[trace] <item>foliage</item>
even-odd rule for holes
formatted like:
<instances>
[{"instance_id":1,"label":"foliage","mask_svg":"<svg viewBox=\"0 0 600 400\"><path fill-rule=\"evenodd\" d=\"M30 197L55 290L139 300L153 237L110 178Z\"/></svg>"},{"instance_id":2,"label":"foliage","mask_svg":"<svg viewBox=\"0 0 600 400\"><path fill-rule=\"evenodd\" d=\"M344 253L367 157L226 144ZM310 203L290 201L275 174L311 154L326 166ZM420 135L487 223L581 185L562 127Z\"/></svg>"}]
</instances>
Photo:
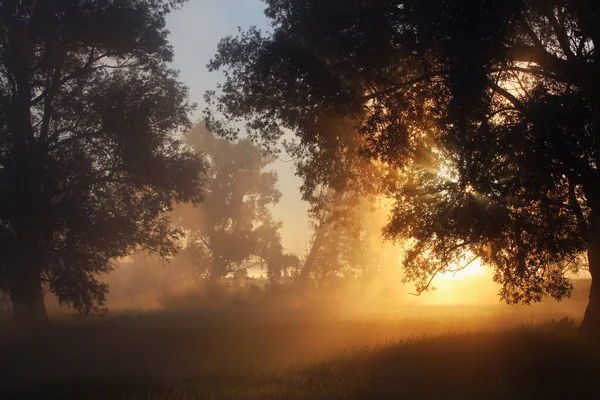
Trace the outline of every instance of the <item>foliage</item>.
<instances>
[{"instance_id":1,"label":"foliage","mask_svg":"<svg viewBox=\"0 0 600 400\"><path fill-rule=\"evenodd\" d=\"M274 159L266 156L248 140L243 139L232 142L216 137L200 124L188 134L187 143L207 157L209 164L208 179L206 185L206 197L202 204L193 208L188 205L182 205L175 210L174 217L180 219L181 226L189 232L187 246L174 262L190 263L196 267L198 276L209 276L213 279L218 279L232 273L254 267L265 267L271 280L277 281L287 269L296 265L297 261L295 256L284 253L279 232L282 224L274 220L269 208L279 201L281 194L276 188L277 176L275 172L266 169Z\"/></svg>"},{"instance_id":2,"label":"foliage","mask_svg":"<svg viewBox=\"0 0 600 400\"><path fill-rule=\"evenodd\" d=\"M355 277L376 269L378 265L378 257L373 255L373 245L378 246L382 240L381 235L372 229L374 214L380 199L378 195L394 173L383 164L360 155L364 140L351 120L340 118L324 118L318 123L320 131L329 133L316 138L321 142L309 146L295 145L293 141L285 142L286 150L296 159L296 174L304 179L301 188L302 198L310 204L309 214L314 234L312 244L299 276L300 281L310 276L321 286L328 280L337 280Z\"/></svg>"},{"instance_id":3,"label":"foliage","mask_svg":"<svg viewBox=\"0 0 600 400\"><path fill-rule=\"evenodd\" d=\"M496 268L495 280L503 284L500 296L509 303L539 301L546 293L560 300L572 290L564 272L578 267L582 251L597 245L595 224L599 224L598 175L599 74L595 45L600 39L600 7L593 1L541 1L396 0L374 1L267 0L266 15L272 20L272 34L253 29L223 40L209 68L226 72L226 82L216 91L208 93L207 121L224 135L236 135L227 122L246 120L247 133L271 146L289 129L295 133L297 152L316 164L301 172L309 181L339 160L339 153L316 159L314 149L322 150L328 141L344 142L345 134L323 126L323 121L351 120L362 139L361 153L395 171L385 182L386 192L397 200L386 235L411 244L405 263L406 278L417 283L418 290L426 290L434 275L463 267L475 256Z\"/></svg>"},{"instance_id":4,"label":"foliage","mask_svg":"<svg viewBox=\"0 0 600 400\"><path fill-rule=\"evenodd\" d=\"M379 271L385 268L393 268L397 266L393 260L386 260L386 256L390 255L394 249L389 243L385 243L381 234L381 230L384 225L385 213L377 208L383 205L376 200L367 196L360 200L354 200L346 198L350 191L346 191L343 196L331 197L328 205L320 223L315 229L313 245L301 272L310 275L312 279L318 286L331 289L331 285L344 282L349 283L353 280L361 280L364 284ZM310 253L314 253L313 265L307 265ZM310 267L309 271L303 270Z\"/></svg>"},{"instance_id":5,"label":"foliage","mask_svg":"<svg viewBox=\"0 0 600 400\"><path fill-rule=\"evenodd\" d=\"M203 162L197 155L184 149L177 134L189 126L188 115L192 108L188 101L187 89L177 80L177 73L167 67L173 56L165 27L165 15L184 1L169 0L75 1L6 0L0 4L0 208L1 259L0 264L0 290L10 293L13 301L25 303L27 310L41 297L40 286L55 293L61 303L71 305L84 314L101 310L107 287L96 280L96 275L110 270L109 260L126 255L141 248L162 256L172 255L179 232L170 225L168 215L172 201L200 201Z\"/></svg>"}]
</instances>

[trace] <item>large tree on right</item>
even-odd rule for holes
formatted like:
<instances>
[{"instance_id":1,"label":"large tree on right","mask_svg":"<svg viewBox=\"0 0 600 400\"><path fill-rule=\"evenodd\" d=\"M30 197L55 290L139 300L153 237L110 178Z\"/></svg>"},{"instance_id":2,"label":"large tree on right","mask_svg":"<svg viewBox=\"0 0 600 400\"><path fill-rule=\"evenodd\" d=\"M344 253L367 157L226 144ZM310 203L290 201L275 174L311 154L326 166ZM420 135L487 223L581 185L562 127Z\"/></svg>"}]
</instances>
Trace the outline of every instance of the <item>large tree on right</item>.
<instances>
[{"instance_id":1,"label":"large tree on right","mask_svg":"<svg viewBox=\"0 0 600 400\"><path fill-rule=\"evenodd\" d=\"M600 43L600 2L589 0L376 0L266 0L266 14L272 21L272 31L266 34L254 29L223 40L210 68L227 71L226 83L207 96L212 102L207 117L208 124L223 134L234 134L225 121L247 120L247 134L273 144L289 129L295 133L298 159L309 157L327 137L344 142L344 135L319 121L352 120L366 141L359 153L401 172L386 186L396 202L386 233L391 238L407 239L410 247L405 261L406 277L416 282L418 290L425 290L434 275L463 267L476 257L495 268L495 279L504 285L499 295L507 302L537 302L546 294L559 299L571 293L566 271L580 266L581 255L586 253L593 280L588 307L580 330L585 335L600 338L600 189L598 168L600 161L600 66L595 44ZM301 176L310 177L310 171L299 169ZM331 171L322 167L321 180Z\"/></svg>"}]
</instances>

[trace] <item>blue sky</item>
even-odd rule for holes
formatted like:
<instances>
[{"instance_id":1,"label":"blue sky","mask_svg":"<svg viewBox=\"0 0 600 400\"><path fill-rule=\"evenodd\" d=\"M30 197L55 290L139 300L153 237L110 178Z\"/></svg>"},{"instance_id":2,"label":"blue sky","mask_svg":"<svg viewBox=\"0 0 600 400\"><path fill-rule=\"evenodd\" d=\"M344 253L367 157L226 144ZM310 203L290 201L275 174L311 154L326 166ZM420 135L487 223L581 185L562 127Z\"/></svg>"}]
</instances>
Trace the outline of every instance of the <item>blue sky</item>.
<instances>
[{"instance_id":1,"label":"blue sky","mask_svg":"<svg viewBox=\"0 0 600 400\"><path fill-rule=\"evenodd\" d=\"M223 77L218 73L208 73L206 65L215 52L220 39L228 35L236 35L240 26L243 30L253 25L268 30L268 21L263 13L264 5L261 0L190 0L181 9L174 12L168 17L168 28L171 33L170 40L175 50L175 59L172 66L180 71L180 78L190 89L190 98L199 105L193 119L198 120L204 107L203 95L206 90L213 88ZM279 176L279 188L283 195L281 201L273 210L275 217L283 221L282 237L284 246L288 251L305 253L308 240L308 232L307 206L300 198L299 188L301 181L291 172L292 164L279 161L273 165Z\"/></svg>"},{"instance_id":2,"label":"blue sky","mask_svg":"<svg viewBox=\"0 0 600 400\"><path fill-rule=\"evenodd\" d=\"M215 53L219 40L227 35L237 34L238 27L245 29L254 25L268 29L268 22L263 13L264 5L260 0L190 0L181 8L168 16L168 28L171 33L170 40L175 50L175 58L174 67L181 71L180 78L190 87L192 99L199 105L194 118L199 118L203 107L202 96L205 90L213 88L221 76L217 73L208 73L206 65Z\"/></svg>"}]
</instances>

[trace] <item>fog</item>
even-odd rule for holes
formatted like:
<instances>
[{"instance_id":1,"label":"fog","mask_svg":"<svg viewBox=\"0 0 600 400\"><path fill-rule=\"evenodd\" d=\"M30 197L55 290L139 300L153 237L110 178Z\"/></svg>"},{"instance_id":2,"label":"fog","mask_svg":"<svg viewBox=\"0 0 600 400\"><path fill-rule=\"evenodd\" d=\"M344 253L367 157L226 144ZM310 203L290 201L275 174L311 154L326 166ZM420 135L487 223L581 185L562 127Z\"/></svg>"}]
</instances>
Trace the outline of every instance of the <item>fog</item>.
<instances>
[{"instance_id":1,"label":"fog","mask_svg":"<svg viewBox=\"0 0 600 400\"><path fill-rule=\"evenodd\" d=\"M172 224L181 228L176 250L163 258L140 250L130 256L112 261L113 271L97 278L109 285L105 314L81 320L72 318L73 310L59 306L52 296L46 295L46 304L52 319L58 323L52 332L54 343L36 362L37 371L27 379L48 379L77 374L85 376L138 374L142 370L152 376L173 377L195 374L242 373L265 371L303 365L366 346L370 348L403 339L453 332L494 331L523 326L542 326L553 320L572 324L581 319L587 302L590 281L572 274L574 290L570 299L560 302L547 298L537 305L507 305L500 302L498 294L501 286L493 281L493 270L477 259L457 271L439 273L425 292L417 293L414 283L407 282L404 267L406 248L403 242L386 239L382 232L389 220L392 201L362 192L358 202L351 196L329 195L317 211L309 214L301 210L308 225L291 227L280 224L271 212L280 199L277 190L277 175L272 172L272 162L247 141L228 142L213 135L202 127L196 127L188 137L189 143L210 160L205 201L197 205L176 204L171 214ZM304 248L286 249L281 244L287 228L309 231ZM19 357L19 349L30 345L24 340L14 350L12 379L17 379L29 365ZM69 358L59 369L54 367L56 359Z\"/></svg>"},{"instance_id":2,"label":"fog","mask_svg":"<svg viewBox=\"0 0 600 400\"><path fill-rule=\"evenodd\" d=\"M498 298L501 285L493 281L494 270L477 257L462 265L454 264L435 276L425 291L419 293L413 281L407 280L403 266L406 261L406 242L384 238L384 228L389 224L394 202L378 195L372 181L358 189L349 184L343 189L324 191L309 209L279 207L289 199L279 193L280 177L274 169L276 159L264 154L258 146L245 139L230 141L217 137L199 124L184 136L187 144L205 156L208 162L205 199L198 205L177 203L170 215L173 225L181 229L176 249L171 255L160 257L141 250L130 256L112 261L113 271L97 278L109 286L106 302L108 316L123 313L174 312L200 310L214 314L234 313L239 317L261 315L270 320L289 315L358 319L379 318L390 320L430 318L435 320L440 314L458 318L474 315L513 318L517 324L566 317L580 319L584 313L590 281L586 272L570 273L575 287L571 299L558 302L547 296L539 305L506 305ZM286 238L295 236L299 232L307 232L304 244L285 249ZM66 315L72 311L60 307L50 298L48 307L53 312ZM359 166L367 170L374 168L372 163L363 161ZM276 218L273 209L289 210ZM349 180L361 183L360 176ZM305 274L308 282L301 282Z\"/></svg>"},{"instance_id":3,"label":"fog","mask_svg":"<svg viewBox=\"0 0 600 400\"><path fill-rule=\"evenodd\" d=\"M414 314L418 315L425 308L458 311L463 307L466 312L479 308L505 313L520 312L525 313L550 312L580 318L585 308L590 280L574 278L574 291L571 298L560 302L547 298L541 304L523 305L507 305L499 301L498 295L499 285L493 281L489 269L480 266L466 273L436 277L432 289L417 296L414 292L414 287L409 283L402 283L401 270L384 271L367 281L349 281L324 289L316 289L297 293L283 285L272 289L261 271L253 271L255 275L225 279L218 287L207 282L188 279L182 270L183 266L146 256L141 262L122 261L117 269L104 278L111 288L107 298L108 313L206 309L225 309L243 306L256 307L266 314L270 309L313 311L317 313L326 311L339 316L367 317L374 316L399 317Z\"/></svg>"},{"instance_id":4,"label":"fog","mask_svg":"<svg viewBox=\"0 0 600 400\"><path fill-rule=\"evenodd\" d=\"M373 352L404 341L411 343L418 338L461 333L503 332L518 327L543 327L553 322L580 320L587 302L590 281L577 279L572 299L558 303L549 299L539 304L528 306L511 306L499 304L496 287L486 270L476 270L463 276L443 277L436 281L437 290L416 296L411 295L412 286L400 283L399 272L382 274L368 281L350 281L336 287L300 291L284 284L274 287L261 277L225 278L217 286L205 280L189 281L173 263L167 264L148 256L139 261L124 260L105 280L112 285L107 304L110 310L102 318L74 319L68 309L56 307L52 299L47 299L51 318L56 324L41 336L4 337L4 357L12 368L3 374L1 382L13 384L29 384L73 377L80 379L118 376L133 379L142 376L164 379L177 379L183 376L233 376L268 373L301 367L366 350Z\"/></svg>"}]
</instances>

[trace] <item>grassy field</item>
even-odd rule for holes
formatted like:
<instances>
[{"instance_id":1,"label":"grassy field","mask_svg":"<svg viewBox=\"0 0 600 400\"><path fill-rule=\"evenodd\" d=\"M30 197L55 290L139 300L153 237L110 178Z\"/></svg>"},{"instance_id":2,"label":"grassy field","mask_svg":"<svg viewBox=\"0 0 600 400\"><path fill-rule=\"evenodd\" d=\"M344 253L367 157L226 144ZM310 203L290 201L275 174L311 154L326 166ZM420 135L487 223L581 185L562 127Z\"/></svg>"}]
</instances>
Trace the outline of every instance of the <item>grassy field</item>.
<instances>
[{"instance_id":1,"label":"grassy field","mask_svg":"<svg viewBox=\"0 0 600 400\"><path fill-rule=\"evenodd\" d=\"M99 320L81 322L72 320L56 321L48 331L27 338L6 327L0 331L0 399L159 399L170 400L213 399L500 399L600 399L600 350L596 345L582 342L575 336L575 324L570 320L559 322L559 316L546 311L497 307L457 307L418 307L394 317L337 318L317 313L300 312L278 315L257 311L199 311L121 314ZM555 317L555 322L542 322Z\"/></svg>"}]
</instances>

